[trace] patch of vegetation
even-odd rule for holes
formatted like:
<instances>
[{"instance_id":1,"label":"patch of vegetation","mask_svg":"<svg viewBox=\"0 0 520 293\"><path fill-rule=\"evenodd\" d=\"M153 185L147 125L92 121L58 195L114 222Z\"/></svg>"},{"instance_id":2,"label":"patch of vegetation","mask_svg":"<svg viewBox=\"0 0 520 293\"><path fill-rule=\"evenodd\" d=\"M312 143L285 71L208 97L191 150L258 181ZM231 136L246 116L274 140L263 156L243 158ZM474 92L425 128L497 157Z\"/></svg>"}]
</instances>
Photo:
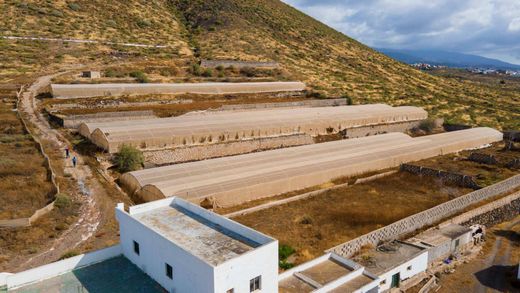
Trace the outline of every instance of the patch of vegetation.
<instances>
[{"instance_id":1,"label":"patch of vegetation","mask_svg":"<svg viewBox=\"0 0 520 293\"><path fill-rule=\"evenodd\" d=\"M435 123L433 119L426 119L422 121L421 121L418 126L419 129L427 133L432 133L435 127Z\"/></svg>"},{"instance_id":2,"label":"patch of vegetation","mask_svg":"<svg viewBox=\"0 0 520 293\"><path fill-rule=\"evenodd\" d=\"M59 260L62 260L76 256L80 255L78 254L81 254L76 251L71 251L67 252L60 257Z\"/></svg>"},{"instance_id":3,"label":"patch of vegetation","mask_svg":"<svg viewBox=\"0 0 520 293\"><path fill-rule=\"evenodd\" d=\"M132 146L127 145L123 145L120 150L115 157L115 162L118 168L119 172L124 173L133 171L137 170L141 168L144 162L144 157L141 151L136 148Z\"/></svg>"},{"instance_id":4,"label":"patch of vegetation","mask_svg":"<svg viewBox=\"0 0 520 293\"><path fill-rule=\"evenodd\" d=\"M129 75L134 78L140 83L148 83L149 81L148 77L147 76L144 72L140 71L133 71L135 72L131 72Z\"/></svg>"},{"instance_id":5,"label":"patch of vegetation","mask_svg":"<svg viewBox=\"0 0 520 293\"><path fill-rule=\"evenodd\" d=\"M279 267L284 270L290 269L290 268L294 267L294 264L287 261L288 258L296 252L295 249L290 246L285 244L281 244L280 246L279 244Z\"/></svg>"},{"instance_id":6,"label":"patch of vegetation","mask_svg":"<svg viewBox=\"0 0 520 293\"><path fill-rule=\"evenodd\" d=\"M55 207L61 210L69 207L72 205L72 201L71 199L68 195L59 193L61 194L57 194L56 197L54 204Z\"/></svg>"}]
</instances>

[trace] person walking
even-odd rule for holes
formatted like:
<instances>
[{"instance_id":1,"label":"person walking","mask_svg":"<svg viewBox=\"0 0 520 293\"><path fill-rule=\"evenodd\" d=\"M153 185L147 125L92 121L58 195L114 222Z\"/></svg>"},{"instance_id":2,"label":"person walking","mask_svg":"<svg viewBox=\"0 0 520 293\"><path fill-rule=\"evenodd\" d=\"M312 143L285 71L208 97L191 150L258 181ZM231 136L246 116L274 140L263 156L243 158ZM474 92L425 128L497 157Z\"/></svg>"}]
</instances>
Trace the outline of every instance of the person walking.
<instances>
[{"instance_id":1,"label":"person walking","mask_svg":"<svg viewBox=\"0 0 520 293\"><path fill-rule=\"evenodd\" d=\"M66 158L69 158L70 156L70 152L68 147L68 145L65 149Z\"/></svg>"},{"instance_id":2,"label":"person walking","mask_svg":"<svg viewBox=\"0 0 520 293\"><path fill-rule=\"evenodd\" d=\"M77 159L75 155L72 159L73 167L75 168L77 164Z\"/></svg>"}]
</instances>

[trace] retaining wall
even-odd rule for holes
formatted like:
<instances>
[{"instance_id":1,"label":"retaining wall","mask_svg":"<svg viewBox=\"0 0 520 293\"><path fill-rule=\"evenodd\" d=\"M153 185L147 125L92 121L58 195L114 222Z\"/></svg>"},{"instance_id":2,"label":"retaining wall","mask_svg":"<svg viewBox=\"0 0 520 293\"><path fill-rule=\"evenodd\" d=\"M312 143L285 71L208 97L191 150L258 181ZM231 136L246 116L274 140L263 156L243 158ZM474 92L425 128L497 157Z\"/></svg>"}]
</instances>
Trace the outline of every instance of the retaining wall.
<instances>
[{"instance_id":1,"label":"retaining wall","mask_svg":"<svg viewBox=\"0 0 520 293\"><path fill-rule=\"evenodd\" d=\"M470 188L475 189L479 189L480 187L474 180L471 176L462 174L454 173L436 169L410 164L402 164L399 170L406 172L417 175L422 176L434 177L439 178L445 183L458 185L458 186Z\"/></svg>"},{"instance_id":2,"label":"retaining wall","mask_svg":"<svg viewBox=\"0 0 520 293\"><path fill-rule=\"evenodd\" d=\"M413 215L376 230L328 250L328 252L334 252L344 257L349 257L359 251L363 246L368 245L376 246L380 243L398 238L422 228L432 225L447 217L451 216L459 212L472 205L482 201L513 190L520 187L520 175L515 176L495 184L470 193L439 205L427 210Z\"/></svg>"},{"instance_id":3,"label":"retaining wall","mask_svg":"<svg viewBox=\"0 0 520 293\"><path fill-rule=\"evenodd\" d=\"M418 126L422 121L410 121L408 122L401 122L384 124L367 126L357 127L345 129L341 131L344 135L345 138L355 138L373 135L383 134L391 132L405 132L414 128Z\"/></svg>"},{"instance_id":4,"label":"retaining wall","mask_svg":"<svg viewBox=\"0 0 520 293\"><path fill-rule=\"evenodd\" d=\"M512 219L520 214L520 192L515 192L515 193L472 210L462 214L440 224L439 227L444 227L453 224L457 224L466 226L470 226L476 224L480 224L489 227L508 220Z\"/></svg>"},{"instance_id":5,"label":"retaining wall","mask_svg":"<svg viewBox=\"0 0 520 293\"><path fill-rule=\"evenodd\" d=\"M275 137L268 137L228 142L194 146L188 146L162 150L152 151L147 151L143 152L146 162L157 165L161 165L208 159L249 153L257 151L261 151L286 147L297 146L312 144L313 140L311 136L304 134L297 134L293 135L287 135Z\"/></svg>"},{"instance_id":6,"label":"retaining wall","mask_svg":"<svg viewBox=\"0 0 520 293\"><path fill-rule=\"evenodd\" d=\"M468 160L479 163L484 164L492 165L496 165L499 163L498 162L494 156L492 155L475 152L474 152L469 155Z\"/></svg>"},{"instance_id":7,"label":"retaining wall","mask_svg":"<svg viewBox=\"0 0 520 293\"><path fill-rule=\"evenodd\" d=\"M224 105L216 110L240 110L263 109L273 108L292 107L319 107L342 106L346 106L347 102L346 99L323 99L319 100L307 100L291 102L267 103L246 104L242 104Z\"/></svg>"},{"instance_id":8,"label":"retaining wall","mask_svg":"<svg viewBox=\"0 0 520 293\"><path fill-rule=\"evenodd\" d=\"M224 60L201 60L201 66L208 68L214 68L220 66L227 68L229 67L242 68L250 67L255 68L278 68L280 63L274 62L270 62L250 61L246 61Z\"/></svg>"},{"instance_id":9,"label":"retaining wall","mask_svg":"<svg viewBox=\"0 0 520 293\"><path fill-rule=\"evenodd\" d=\"M31 131L23 117L20 111L17 111L19 119L20 119L26 132L29 133L37 146L40 152L44 158L44 166L46 167L48 175L48 180L52 182L53 189L54 199L59 192L59 186L56 180L56 174L50 162L50 158L46 153L40 141ZM46 206L36 211L31 217L27 218L22 218L6 220L0 220L0 228L13 228L30 226L34 222L54 208L54 200ZM23 86L17 93L17 99L16 108L20 110L19 105L20 97L23 91Z\"/></svg>"}]
</instances>

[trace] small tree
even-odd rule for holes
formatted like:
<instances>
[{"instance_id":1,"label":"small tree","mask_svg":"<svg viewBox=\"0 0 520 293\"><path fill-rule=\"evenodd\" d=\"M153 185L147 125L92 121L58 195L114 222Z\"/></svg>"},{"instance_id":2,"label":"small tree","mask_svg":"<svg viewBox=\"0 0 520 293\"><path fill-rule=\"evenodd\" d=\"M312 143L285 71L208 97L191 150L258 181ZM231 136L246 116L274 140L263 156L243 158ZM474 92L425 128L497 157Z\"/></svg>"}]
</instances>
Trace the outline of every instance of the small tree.
<instances>
[{"instance_id":1,"label":"small tree","mask_svg":"<svg viewBox=\"0 0 520 293\"><path fill-rule=\"evenodd\" d=\"M117 154L115 158L116 163L120 172L123 173L137 170L143 165L144 161L144 157L141 151L136 148L132 146L127 145L123 145L120 150Z\"/></svg>"},{"instance_id":2,"label":"small tree","mask_svg":"<svg viewBox=\"0 0 520 293\"><path fill-rule=\"evenodd\" d=\"M148 83L149 81L148 76L147 78L146 74L141 71L135 71L130 73L130 76L134 78L140 83Z\"/></svg>"}]
</instances>

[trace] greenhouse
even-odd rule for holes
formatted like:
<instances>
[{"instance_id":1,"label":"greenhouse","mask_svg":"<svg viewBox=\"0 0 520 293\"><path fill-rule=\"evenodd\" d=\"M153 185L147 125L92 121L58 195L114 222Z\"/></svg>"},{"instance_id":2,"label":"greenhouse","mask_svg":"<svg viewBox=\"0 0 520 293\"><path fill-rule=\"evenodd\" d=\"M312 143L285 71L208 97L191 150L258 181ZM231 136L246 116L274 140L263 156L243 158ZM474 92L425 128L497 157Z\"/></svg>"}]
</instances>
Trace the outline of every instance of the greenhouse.
<instances>
[{"instance_id":1,"label":"greenhouse","mask_svg":"<svg viewBox=\"0 0 520 293\"><path fill-rule=\"evenodd\" d=\"M240 83L224 82L216 83L125 83L103 84L51 84L52 95L56 98L68 99L71 98L84 98L108 96L135 95L166 94L210 94L214 95L229 94L273 93L280 92L299 92L305 90L305 84L300 82L246 82Z\"/></svg>"},{"instance_id":2,"label":"greenhouse","mask_svg":"<svg viewBox=\"0 0 520 293\"><path fill-rule=\"evenodd\" d=\"M369 127L360 131L356 131L356 137L393 131L404 131L416 126L422 120L427 119L427 112L417 107L392 107L381 104L369 105L305 108L264 109L260 110L208 112L169 118L120 121L101 123L83 123L79 128L79 132L98 146L111 153L116 153L122 145L132 145L144 150L162 149L181 146L206 144L294 134L323 135L364 127Z\"/></svg>"},{"instance_id":3,"label":"greenhouse","mask_svg":"<svg viewBox=\"0 0 520 293\"><path fill-rule=\"evenodd\" d=\"M178 196L197 203L210 202L216 206L230 206L252 200L303 189L322 184L341 177L347 177L398 166L404 163L478 147L502 140L502 132L489 128L475 128L471 129L414 138L402 133L395 133L288 148L256 153L167 166L132 172L123 175L121 181L124 188L129 192L135 194L146 201L173 196Z\"/></svg>"}]
</instances>

